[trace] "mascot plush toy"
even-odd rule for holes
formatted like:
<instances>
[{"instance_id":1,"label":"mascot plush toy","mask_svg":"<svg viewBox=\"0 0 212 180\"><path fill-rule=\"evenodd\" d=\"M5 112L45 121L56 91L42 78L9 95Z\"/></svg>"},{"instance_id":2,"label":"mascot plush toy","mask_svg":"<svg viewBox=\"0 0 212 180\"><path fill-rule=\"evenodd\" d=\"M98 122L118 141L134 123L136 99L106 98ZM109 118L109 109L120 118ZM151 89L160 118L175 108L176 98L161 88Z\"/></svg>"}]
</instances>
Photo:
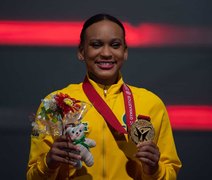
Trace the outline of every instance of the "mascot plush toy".
<instances>
[{"instance_id":1,"label":"mascot plush toy","mask_svg":"<svg viewBox=\"0 0 212 180\"><path fill-rule=\"evenodd\" d=\"M76 124L72 123L74 124L69 124L66 128L65 133L68 137L75 145L79 146L80 150L80 154L82 158L81 160L85 162L85 163L88 167L92 166L94 162L93 157L93 156L89 150L89 148L94 147L96 146L96 142L93 140L85 137L85 135L84 131L85 127L83 123ZM78 169L79 169L82 167L82 163L79 159L75 167Z\"/></svg>"}]
</instances>

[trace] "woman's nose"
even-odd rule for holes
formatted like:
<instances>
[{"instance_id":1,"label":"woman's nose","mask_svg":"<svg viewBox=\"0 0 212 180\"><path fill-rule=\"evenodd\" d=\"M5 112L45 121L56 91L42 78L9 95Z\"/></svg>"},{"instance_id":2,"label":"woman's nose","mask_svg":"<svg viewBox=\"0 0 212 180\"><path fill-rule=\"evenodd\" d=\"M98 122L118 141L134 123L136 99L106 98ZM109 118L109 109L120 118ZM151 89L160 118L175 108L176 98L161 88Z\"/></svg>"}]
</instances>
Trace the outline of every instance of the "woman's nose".
<instances>
[{"instance_id":1,"label":"woman's nose","mask_svg":"<svg viewBox=\"0 0 212 180\"><path fill-rule=\"evenodd\" d=\"M109 46L103 46L101 51L101 55L104 57L112 57L112 54Z\"/></svg>"}]
</instances>

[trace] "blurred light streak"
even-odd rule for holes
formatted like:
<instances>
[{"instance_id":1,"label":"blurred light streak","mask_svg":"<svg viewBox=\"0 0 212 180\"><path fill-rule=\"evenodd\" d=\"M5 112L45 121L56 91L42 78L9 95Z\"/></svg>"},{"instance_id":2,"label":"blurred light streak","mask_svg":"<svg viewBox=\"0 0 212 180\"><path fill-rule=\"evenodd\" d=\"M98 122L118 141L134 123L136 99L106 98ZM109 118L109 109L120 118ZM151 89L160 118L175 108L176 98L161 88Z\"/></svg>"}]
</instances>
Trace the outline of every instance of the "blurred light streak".
<instances>
[{"instance_id":1,"label":"blurred light streak","mask_svg":"<svg viewBox=\"0 0 212 180\"><path fill-rule=\"evenodd\" d=\"M45 46L77 46L79 42L79 36L83 23L75 21L71 22L51 21L8 21L0 20L0 45L8 45ZM130 47L147 47L180 46L212 46L212 27L194 27L177 25L161 24L147 23L143 23L137 26L134 26L127 22L125 22L124 25L126 29L126 36L127 42Z\"/></svg>"},{"instance_id":2,"label":"blurred light streak","mask_svg":"<svg viewBox=\"0 0 212 180\"><path fill-rule=\"evenodd\" d=\"M203 106L181 105L173 105L171 106L167 106L167 110L170 118L171 124L173 129L178 130L212 130L212 106L207 106L201 105Z\"/></svg>"}]
</instances>

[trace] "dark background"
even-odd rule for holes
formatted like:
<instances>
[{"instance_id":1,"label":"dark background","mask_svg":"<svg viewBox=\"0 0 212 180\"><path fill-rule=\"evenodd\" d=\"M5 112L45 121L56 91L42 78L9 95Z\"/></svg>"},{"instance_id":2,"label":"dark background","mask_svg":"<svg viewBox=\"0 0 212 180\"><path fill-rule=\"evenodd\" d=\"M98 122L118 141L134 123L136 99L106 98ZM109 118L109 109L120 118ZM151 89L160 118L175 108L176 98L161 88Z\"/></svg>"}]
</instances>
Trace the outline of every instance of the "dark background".
<instances>
[{"instance_id":1,"label":"dark background","mask_svg":"<svg viewBox=\"0 0 212 180\"><path fill-rule=\"evenodd\" d=\"M0 91L0 133L1 137L0 160L1 179L25 179L25 175L29 152L31 128L29 116L35 113L41 99L54 90L62 88L71 83L76 83L81 82L84 76L85 69L83 64L78 61L76 57L76 47L20 46L8 46L0 45L0 58L1 62L0 79L1 86ZM182 26L203 27L212 27L211 11L212 7L212 1L208 0L172 0L163 0L159 1L155 0L126 1L80 1L62 0L58 1L52 0L38 0L34 1L26 0L1 0L0 7L0 20L69 21L83 21L93 14L101 12L109 13L117 17L123 21L127 21L135 25L143 23L153 23L170 24ZM129 51L129 57L122 71L126 82L133 85L147 88L159 95L166 105L212 105L212 46L177 46L167 47L131 48ZM178 152L183 164L178 179L183 180L210 179L211 175L212 150L211 131L191 131L174 130L174 135Z\"/></svg>"}]
</instances>

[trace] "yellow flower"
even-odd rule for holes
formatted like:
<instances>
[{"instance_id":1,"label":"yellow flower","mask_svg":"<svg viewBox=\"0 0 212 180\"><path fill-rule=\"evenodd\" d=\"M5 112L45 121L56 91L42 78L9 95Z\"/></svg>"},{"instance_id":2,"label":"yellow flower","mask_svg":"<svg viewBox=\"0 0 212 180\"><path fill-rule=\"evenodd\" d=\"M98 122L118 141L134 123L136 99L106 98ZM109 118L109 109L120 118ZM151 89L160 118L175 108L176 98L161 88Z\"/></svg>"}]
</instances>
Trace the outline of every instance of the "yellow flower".
<instances>
[{"instance_id":1,"label":"yellow flower","mask_svg":"<svg viewBox=\"0 0 212 180\"><path fill-rule=\"evenodd\" d=\"M71 99L67 98L65 98L64 101L65 104L71 107L75 104L74 103Z\"/></svg>"}]
</instances>

